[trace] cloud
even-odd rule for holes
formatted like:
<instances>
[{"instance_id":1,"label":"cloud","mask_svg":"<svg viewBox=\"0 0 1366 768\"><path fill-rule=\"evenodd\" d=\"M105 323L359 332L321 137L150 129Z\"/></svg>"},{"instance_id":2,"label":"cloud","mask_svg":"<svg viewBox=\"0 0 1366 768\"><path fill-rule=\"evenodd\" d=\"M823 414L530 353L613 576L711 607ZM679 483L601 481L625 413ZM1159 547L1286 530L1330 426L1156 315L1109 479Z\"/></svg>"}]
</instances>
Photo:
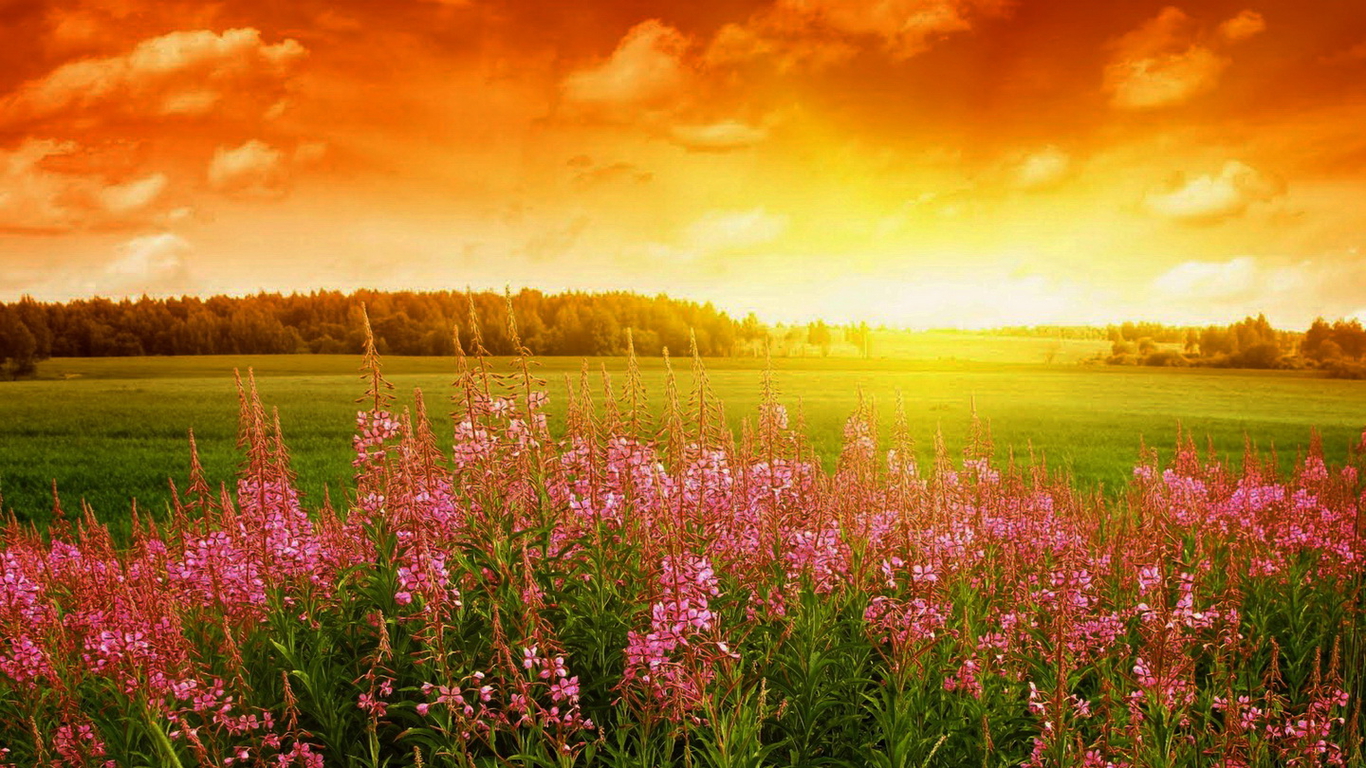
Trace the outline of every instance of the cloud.
<instances>
[{"instance_id":1,"label":"cloud","mask_svg":"<svg viewBox=\"0 0 1366 768\"><path fill-rule=\"evenodd\" d=\"M571 73L563 80L562 89L565 102L577 111L607 117L619 117L633 110L664 107L684 92L692 74L683 59L690 44L689 39L676 29L658 20L651 19L640 23L629 30L609 57L600 63Z\"/></svg>"},{"instance_id":2,"label":"cloud","mask_svg":"<svg viewBox=\"0 0 1366 768\"><path fill-rule=\"evenodd\" d=\"M136 117L203 116L214 111L233 99L271 104L278 100L284 82L291 76L298 62L306 56L305 48L291 38L275 44L266 44L256 28L230 29L220 34L208 30L178 31L142 41L124 55L83 59L61 65L44 77L28 82L0 103L0 112L13 120L39 120L109 111Z\"/></svg>"},{"instance_id":3,"label":"cloud","mask_svg":"<svg viewBox=\"0 0 1366 768\"><path fill-rule=\"evenodd\" d=\"M85 47L95 42L108 33L105 18L86 8L64 8L52 5L47 12L47 23L49 28L48 45L59 50Z\"/></svg>"},{"instance_id":4,"label":"cloud","mask_svg":"<svg viewBox=\"0 0 1366 768\"><path fill-rule=\"evenodd\" d=\"M281 197L287 192L289 177L283 152L261 141L253 139L235 148L217 147L209 165L207 175L209 186L216 191L232 196L266 198Z\"/></svg>"},{"instance_id":5,"label":"cloud","mask_svg":"<svg viewBox=\"0 0 1366 768\"><path fill-rule=\"evenodd\" d=\"M693 248L708 252L746 249L769 243L777 239L787 230L789 219L786 215L768 213L763 207L740 211L712 211L685 228L685 238Z\"/></svg>"},{"instance_id":6,"label":"cloud","mask_svg":"<svg viewBox=\"0 0 1366 768\"><path fill-rule=\"evenodd\" d=\"M1144 199L1144 206L1151 213L1180 222L1195 224L1212 224L1243 214L1252 203L1267 201L1285 192L1285 185L1282 180L1262 173L1240 161L1228 161L1218 175L1204 175L1188 180L1181 180L1163 190L1148 193Z\"/></svg>"},{"instance_id":7,"label":"cloud","mask_svg":"<svg viewBox=\"0 0 1366 768\"><path fill-rule=\"evenodd\" d=\"M108 264L105 271L110 275L133 278L140 280L159 279L169 275L182 273L185 268L184 258L192 249L189 243L180 236L169 232L136 237L117 246L115 259Z\"/></svg>"},{"instance_id":8,"label":"cloud","mask_svg":"<svg viewBox=\"0 0 1366 768\"><path fill-rule=\"evenodd\" d=\"M1214 89L1222 73L1231 61L1203 47L1193 46L1182 52L1149 58L1124 60L1107 67L1105 88L1112 94L1111 104L1120 109L1140 110L1164 107L1183 103Z\"/></svg>"},{"instance_id":9,"label":"cloud","mask_svg":"<svg viewBox=\"0 0 1366 768\"><path fill-rule=\"evenodd\" d=\"M1236 43L1258 35L1266 29L1266 23L1264 18L1261 14L1251 10L1243 10L1237 15L1221 23L1218 28L1218 34L1225 40Z\"/></svg>"},{"instance_id":10,"label":"cloud","mask_svg":"<svg viewBox=\"0 0 1366 768\"><path fill-rule=\"evenodd\" d=\"M167 186L167 178L160 173L142 178L132 180L122 184L111 185L99 191L99 200L105 210L116 216L122 216L144 210L157 200Z\"/></svg>"},{"instance_id":11,"label":"cloud","mask_svg":"<svg viewBox=\"0 0 1366 768\"><path fill-rule=\"evenodd\" d=\"M135 296L145 294L166 296L193 293L199 287L191 274L189 258L193 251L192 245L179 235L168 231L135 237L117 245L114 250L114 256L99 272L86 272L84 278L54 286L50 290L77 295Z\"/></svg>"},{"instance_id":12,"label":"cloud","mask_svg":"<svg viewBox=\"0 0 1366 768\"><path fill-rule=\"evenodd\" d=\"M953 33L971 30L974 15L999 15L1004 9L1005 3L979 0L780 0L779 6L795 14L804 14L819 24L825 24L835 31L853 36L865 36L880 38L888 54L896 58L908 58L928 50L933 40Z\"/></svg>"},{"instance_id":13,"label":"cloud","mask_svg":"<svg viewBox=\"0 0 1366 768\"><path fill-rule=\"evenodd\" d=\"M293 154L293 162L297 165L306 166L315 165L322 162L328 153L329 146L326 142L318 141L306 141L298 143Z\"/></svg>"},{"instance_id":14,"label":"cloud","mask_svg":"<svg viewBox=\"0 0 1366 768\"><path fill-rule=\"evenodd\" d=\"M707 62L718 65L736 64L759 58L771 59L781 69L825 67L849 59L864 47L875 45L891 58L905 60L926 51L940 38L971 30L978 19L1005 15L1012 4L1004 0L779 0L743 24L728 24L719 29L706 54Z\"/></svg>"},{"instance_id":15,"label":"cloud","mask_svg":"<svg viewBox=\"0 0 1366 768\"><path fill-rule=\"evenodd\" d=\"M627 181L637 184L644 184L653 180L654 174L628 162L616 162L599 166L571 164L571 167L578 169L573 177L574 183L583 187L590 187L617 182Z\"/></svg>"},{"instance_id":16,"label":"cloud","mask_svg":"<svg viewBox=\"0 0 1366 768\"><path fill-rule=\"evenodd\" d=\"M30 138L11 151L0 149L0 232L36 234L51 234L87 230L126 228L147 222L153 217L169 181L165 175L156 173L115 181L94 173L80 173L53 167L55 161L75 156L81 149L76 143Z\"/></svg>"},{"instance_id":17,"label":"cloud","mask_svg":"<svg viewBox=\"0 0 1366 768\"><path fill-rule=\"evenodd\" d=\"M1239 256L1220 261L1194 260L1180 263L1159 274L1150 285L1150 306L1162 311L1170 322L1226 322L1263 311L1273 323L1283 327L1306 327L1317 314L1331 318L1347 316L1360 308L1360 296L1366 288L1366 265L1351 251L1292 260Z\"/></svg>"},{"instance_id":18,"label":"cloud","mask_svg":"<svg viewBox=\"0 0 1366 768\"><path fill-rule=\"evenodd\" d=\"M1366 61L1366 41L1363 41L1353 46L1324 57L1321 60L1326 63L1333 64L1353 64L1359 62Z\"/></svg>"},{"instance_id":19,"label":"cloud","mask_svg":"<svg viewBox=\"0 0 1366 768\"><path fill-rule=\"evenodd\" d=\"M24 276L22 264L18 275L7 273L0 275L0 294L37 296L60 301L97 296L120 298L143 295L176 296L196 293L202 288L193 277L191 259L194 249L188 241L173 232L156 232L127 239L114 246L112 252L102 252L93 259L79 257L70 250L53 258L64 265L60 269L32 270Z\"/></svg>"},{"instance_id":20,"label":"cloud","mask_svg":"<svg viewBox=\"0 0 1366 768\"><path fill-rule=\"evenodd\" d=\"M745 24L730 23L722 27L713 38L702 59L709 67L720 68L742 65L755 61L765 61L779 71L806 70L821 70L853 58L858 53L858 47L831 30L822 30L809 28L801 17L793 17L771 9L757 15Z\"/></svg>"},{"instance_id":21,"label":"cloud","mask_svg":"<svg viewBox=\"0 0 1366 768\"><path fill-rule=\"evenodd\" d=\"M1256 260L1251 257L1243 256L1222 262L1190 261L1178 264L1162 274L1153 281L1153 287L1158 293L1173 297L1222 300L1246 296L1258 286L1261 276Z\"/></svg>"},{"instance_id":22,"label":"cloud","mask_svg":"<svg viewBox=\"0 0 1366 768\"><path fill-rule=\"evenodd\" d=\"M990 328L1008 325L1066 323L1107 323L1122 312L1115 309L1117 297L1088 283L1067 278L1004 269L994 265L980 265L970 269L946 271L890 269L876 276L850 272L812 281L806 288L813 298L801 306L806 312L913 328Z\"/></svg>"},{"instance_id":23,"label":"cloud","mask_svg":"<svg viewBox=\"0 0 1366 768\"><path fill-rule=\"evenodd\" d=\"M1017 188L1027 191L1041 191L1055 187L1067 177L1071 170L1071 157L1058 147L1050 145L1028 156L1014 169L1013 182Z\"/></svg>"},{"instance_id":24,"label":"cloud","mask_svg":"<svg viewBox=\"0 0 1366 768\"><path fill-rule=\"evenodd\" d=\"M519 250L521 254L533 262L542 263L558 259L573 258L573 253L593 222L589 216L580 214L566 221L549 226L529 237Z\"/></svg>"},{"instance_id":25,"label":"cloud","mask_svg":"<svg viewBox=\"0 0 1366 768\"><path fill-rule=\"evenodd\" d=\"M755 126L736 120L724 120L712 123L688 125L678 125L671 128L670 137L675 143L691 151L710 152L724 152L747 148L761 142L768 137L767 128Z\"/></svg>"},{"instance_id":26,"label":"cloud","mask_svg":"<svg viewBox=\"0 0 1366 768\"><path fill-rule=\"evenodd\" d=\"M1265 28L1265 21L1254 11L1244 11L1219 25L1217 38L1209 44L1199 42L1199 30L1193 19L1176 7L1165 8L1153 19L1118 39L1113 45L1114 53L1103 74L1103 90L1110 95L1112 107L1130 110L1149 110L1182 104L1214 89L1232 60L1212 47L1214 42L1237 43L1256 35Z\"/></svg>"}]
</instances>

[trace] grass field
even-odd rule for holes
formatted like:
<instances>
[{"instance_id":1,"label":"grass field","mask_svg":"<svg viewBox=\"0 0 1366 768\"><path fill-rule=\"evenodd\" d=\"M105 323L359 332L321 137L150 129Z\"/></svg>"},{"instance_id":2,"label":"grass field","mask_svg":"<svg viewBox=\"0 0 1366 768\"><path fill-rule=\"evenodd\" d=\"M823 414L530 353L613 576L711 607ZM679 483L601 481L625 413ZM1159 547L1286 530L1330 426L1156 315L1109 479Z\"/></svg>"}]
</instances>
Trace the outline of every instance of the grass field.
<instances>
[{"instance_id":1,"label":"grass field","mask_svg":"<svg viewBox=\"0 0 1366 768\"><path fill-rule=\"evenodd\" d=\"M838 454L843 427L860 391L875 401L886 426L900 391L920 454L928 456L940 427L951 450L959 450L967 433L972 405L990 424L999 454L1011 448L1022 458L1032 448L1054 468L1070 470L1084 486L1113 488L1126 480L1139 451L1139 437L1168 456L1180 426L1236 459L1247 436L1262 450L1274 445L1285 465L1307 444L1312 427L1321 430L1328 459L1340 462L1366 422L1366 383L1323 379L1304 373L1182 369L1141 369L1031 363L1047 345L1034 341L958 335L953 348L934 337L923 346L902 342L899 359L801 358L774 359L783 398L792 408L801 397L814 446L829 466ZM229 480L236 465L237 400L231 371L253 367L265 402L276 407L304 494L317 500L327 485L335 495L349 484L356 397L363 391L356 358L325 356L63 359L42 363L39 380L0 383L0 494L21 521L45 521L51 506L50 484L55 480L69 511L85 499L116 530L125 526L131 497L156 515L165 513L168 477L183 485L188 469L187 430L193 428L212 481ZM756 412L763 362L752 359L708 360L708 374L733 426ZM433 416L448 414L452 359L387 358L384 369L408 404L414 387L423 389ZM550 384L552 429L563 413L565 376L578 377L579 359L541 359L539 372ZM664 375L660 359L642 360L648 388L658 402ZM621 386L626 361L606 358L591 361L595 371L604 364ZM1056 360L1085 358L1090 342L1071 342ZM683 392L691 386L686 360L678 366Z\"/></svg>"}]
</instances>

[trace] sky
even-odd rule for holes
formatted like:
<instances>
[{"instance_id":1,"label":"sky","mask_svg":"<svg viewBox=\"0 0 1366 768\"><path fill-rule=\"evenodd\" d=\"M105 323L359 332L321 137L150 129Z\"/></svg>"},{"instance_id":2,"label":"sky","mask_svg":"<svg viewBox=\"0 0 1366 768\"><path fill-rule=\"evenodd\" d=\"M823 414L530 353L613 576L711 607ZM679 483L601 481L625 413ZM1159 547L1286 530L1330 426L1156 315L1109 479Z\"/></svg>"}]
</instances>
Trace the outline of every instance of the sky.
<instances>
[{"instance_id":1,"label":"sky","mask_svg":"<svg viewBox=\"0 0 1366 768\"><path fill-rule=\"evenodd\" d=\"M1366 317L1366 4L1358 0L1191 0L1172 5L1136 0L395 0L383 2L112 0L0 0L0 300L358 289L630 290L698 299L772 322L859 321L921 328L1155 320L1173 323L1229 322L1260 311L1280 327L1303 328L1315 317Z\"/></svg>"}]
</instances>

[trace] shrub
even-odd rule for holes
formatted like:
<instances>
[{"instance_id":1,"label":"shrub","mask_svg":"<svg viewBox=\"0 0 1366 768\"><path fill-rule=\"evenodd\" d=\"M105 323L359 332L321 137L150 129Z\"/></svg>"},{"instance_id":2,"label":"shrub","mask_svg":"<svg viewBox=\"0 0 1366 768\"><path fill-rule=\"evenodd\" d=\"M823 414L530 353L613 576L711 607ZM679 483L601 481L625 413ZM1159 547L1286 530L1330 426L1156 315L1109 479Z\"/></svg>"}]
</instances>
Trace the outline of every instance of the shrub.
<instances>
[{"instance_id":1,"label":"shrub","mask_svg":"<svg viewBox=\"0 0 1366 768\"><path fill-rule=\"evenodd\" d=\"M1366 363L1338 358L1327 362L1324 367L1330 378L1359 380L1366 379Z\"/></svg>"},{"instance_id":2,"label":"shrub","mask_svg":"<svg viewBox=\"0 0 1366 768\"><path fill-rule=\"evenodd\" d=\"M1182 367L1190 365L1188 359L1181 353L1174 350L1161 350L1152 353L1146 356L1143 361L1143 365L1155 367Z\"/></svg>"}]
</instances>

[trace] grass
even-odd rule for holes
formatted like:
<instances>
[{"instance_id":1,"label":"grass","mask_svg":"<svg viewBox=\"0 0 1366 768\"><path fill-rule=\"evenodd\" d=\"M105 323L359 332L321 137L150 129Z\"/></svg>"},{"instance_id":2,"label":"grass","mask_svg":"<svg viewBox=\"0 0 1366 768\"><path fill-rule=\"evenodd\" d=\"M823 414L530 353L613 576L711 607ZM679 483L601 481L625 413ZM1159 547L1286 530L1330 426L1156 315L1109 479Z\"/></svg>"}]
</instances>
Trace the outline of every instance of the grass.
<instances>
[{"instance_id":1,"label":"grass","mask_svg":"<svg viewBox=\"0 0 1366 768\"><path fill-rule=\"evenodd\" d=\"M801 397L813 445L829 467L838 453L845 423L860 393L875 401L885 428L900 391L921 457L931 455L935 431L941 428L950 450L958 451L967 436L973 406L990 424L998 453L1043 456L1051 468L1069 470L1085 488L1115 488L1126 479L1144 441L1169 456L1180 427L1236 460L1247 437L1263 450L1275 447L1284 466L1307 444L1312 428L1322 431L1327 459L1340 463L1366 423L1366 383L1323 379L1306 373L1184 369L1141 369L1031 363L1043 340L960 336L957 348L944 345L936 333L918 348L902 339L897 360L821 357L774 359L783 400L793 406ZM46 521L51 509L51 484L55 480L69 514L83 498L117 532L125 529L131 498L154 514L163 514L169 501L168 477L183 485L188 471L187 429L194 429L211 481L230 481L236 466L237 397L231 370L254 368L263 400L277 408L304 494L317 500L327 486L334 495L350 484L350 437L362 385L357 376L358 358L343 356L62 359L42 363L39 380L0 383L0 494L21 521ZM434 358L385 358L385 371L409 404L414 387L422 388L434 418L447 414L454 361ZM708 374L733 427L756 412L763 362L752 359L707 360ZM552 430L564 413L565 377L579 378L579 359L541 359L539 373L549 382ZM648 358L641 362L653 404L658 408L664 379L663 361ZM620 387L626 364L621 358L590 361L595 372L604 364ZM679 361L680 389L691 386L687 361ZM1075 360L1083 350L1068 347L1063 356ZM948 359L939 352L956 348L959 359Z\"/></svg>"}]
</instances>

